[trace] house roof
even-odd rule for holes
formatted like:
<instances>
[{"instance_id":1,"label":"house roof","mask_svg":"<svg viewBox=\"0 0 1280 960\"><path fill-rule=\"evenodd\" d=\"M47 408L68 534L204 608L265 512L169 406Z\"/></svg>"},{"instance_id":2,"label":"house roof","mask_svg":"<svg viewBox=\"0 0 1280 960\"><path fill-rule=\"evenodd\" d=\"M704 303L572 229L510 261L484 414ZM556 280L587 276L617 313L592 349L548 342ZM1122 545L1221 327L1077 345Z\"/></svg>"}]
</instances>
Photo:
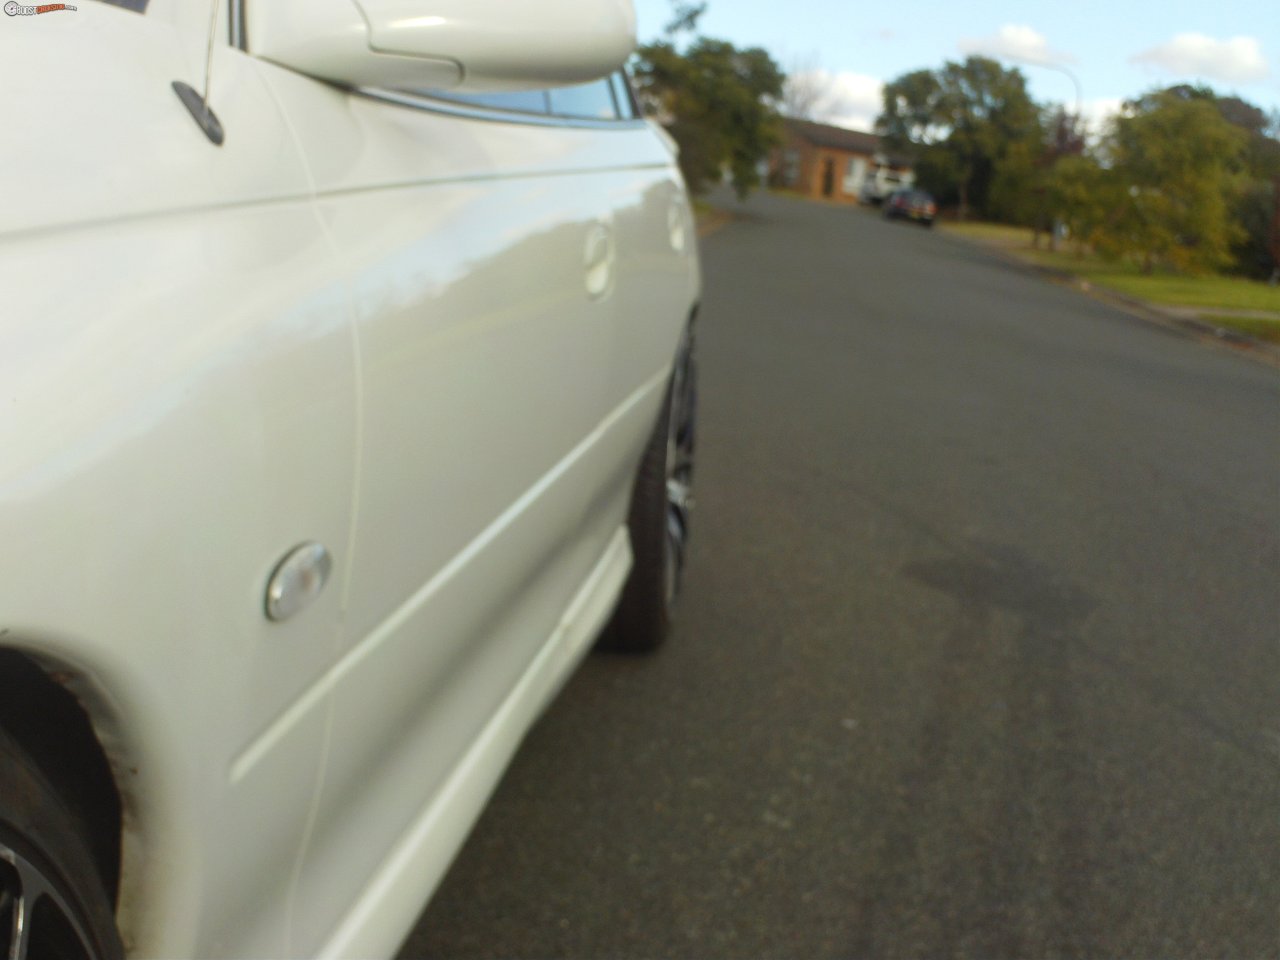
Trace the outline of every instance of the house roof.
<instances>
[{"instance_id":1,"label":"house roof","mask_svg":"<svg viewBox=\"0 0 1280 960\"><path fill-rule=\"evenodd\" d=\"M817 146L868 154L874 154L880 150L880 138L873 134L805 120L788 118L784 121L789 131Z\"/></svg>"},{"instance_id":2,"label":"house roof","mask_svg":"<svg viewBox=\"0 0 1280 960\"><path fill-rule=\"evenodd\" d=\"M881 138L874 134L816 122L791 118L786 118L784 122L788 131L794 135L806 140L816 146L870 155L874 155L883 152ZM892 166L910 167L911 163L910 158L899 155L894 155L888 158Z\"/></svg>"}]
</instances>

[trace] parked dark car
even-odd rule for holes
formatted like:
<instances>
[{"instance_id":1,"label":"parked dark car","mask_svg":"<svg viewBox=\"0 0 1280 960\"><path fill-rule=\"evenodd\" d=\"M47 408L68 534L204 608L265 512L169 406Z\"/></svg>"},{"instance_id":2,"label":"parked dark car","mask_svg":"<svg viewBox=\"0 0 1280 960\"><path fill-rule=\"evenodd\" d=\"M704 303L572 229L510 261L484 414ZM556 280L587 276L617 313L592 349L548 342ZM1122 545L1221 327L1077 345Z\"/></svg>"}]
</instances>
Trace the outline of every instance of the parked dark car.
<instances>
[{"instance_id":1,"label":"parked dark car","mask_svg":"<svg viewBox=\"0 0 1280 960\"><path fill-rule=\"evenodd\" d=\"M902 189L892 193L883 203L883 214L886 219L904 217L931 227L937 212L937 207L933 197L923 190L911 189Z\"/></svg>"}]
</instances>

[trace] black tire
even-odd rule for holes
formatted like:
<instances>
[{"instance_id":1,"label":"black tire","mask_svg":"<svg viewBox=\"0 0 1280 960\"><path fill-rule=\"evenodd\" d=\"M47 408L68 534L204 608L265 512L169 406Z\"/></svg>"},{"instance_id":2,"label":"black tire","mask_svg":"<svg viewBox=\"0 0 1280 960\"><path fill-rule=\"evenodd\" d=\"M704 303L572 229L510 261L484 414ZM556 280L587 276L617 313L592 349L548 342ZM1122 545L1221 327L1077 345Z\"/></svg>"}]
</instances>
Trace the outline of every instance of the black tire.
<instances>
[{"instance_id":1,"label":"black tire","mask_svg":"<svg viewBox=\"0 0 1280 960\"><path fill-rule=\"evenodd\" d=\"M696 421L697 381L692 321L682 339L661 413L644 452L634 485L628 521L634 564L611 621L600 638L599 646L608 650L632 653L650 652L661 646L670 632L684 564L688 537Z\"/></svg>"},{"instance_id":2,"label":"black tire","mask_svg":"<svg viewBox=\"0 0 1280 960\"><path fill-rule=\"evenodd\" d=\"M85 829L30 758L4 732L0 730L0 944L5 956L33 960L121 960L123 951L105 886L92 857Z\"/></svg>"}]
</instances>

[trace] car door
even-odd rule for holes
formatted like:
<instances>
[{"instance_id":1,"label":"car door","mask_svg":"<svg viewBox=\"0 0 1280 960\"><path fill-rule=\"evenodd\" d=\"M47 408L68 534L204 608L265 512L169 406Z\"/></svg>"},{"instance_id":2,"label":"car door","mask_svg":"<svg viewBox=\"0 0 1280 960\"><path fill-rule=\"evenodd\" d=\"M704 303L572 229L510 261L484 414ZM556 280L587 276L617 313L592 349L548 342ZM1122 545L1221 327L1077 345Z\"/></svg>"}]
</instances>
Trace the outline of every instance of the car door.
<instances>
[{"instance_id":1,"label":"car door","mask_svg":"<svg viewBox=\"0 0 1280 960\"><path fill-rule=\"evenodd\" d=\"M551 118L537 105L514 112L419 97L356 94L318 86L285 70L269 74L312 166L320 213L343 261L358 332L361 379L361 468L343 653L332 673L332 728L321 801L299 889L297 944L303 953L379 952L366 941L343 940L362 914L431 890L479 808L483 792L434 827L428 811L554 633L601 559L616 555L608 597L625 572L625 508L643 436L656 416L661 393L652 383L618 391L618 226L633 221L651 169L668 169L671 160L642 122ZM423 830L431 832L432 865L399 884L390 883L397 857L423 845ZM659 235L667 243L667 207L663 205Z\"/></svg>"},{"instance_id":2,"label":"car door","mask_svg":"<svg viewBox=\"0 0 1280 960\"><path fill-rule=\"evenodd\" d=\"M5 168L15 174L0 184L0 381L5 385L0 434L0 536L15 562L0 589L7 644L37 636L42 654L91 679L111 708L112 748L126 811L120 924L130 950L148 956L284 956L293 877L316 789L326 716L306 698L338 653L340 598L348 559L356 448L355 349L347 302L296 145L255 61L228 46L225 19L216 30L210 100L226 134L221 147L210 141L175 94L174 80L203 88L211 9L209 0L83 1L64 10L0 18L0 57L7 83L0 110ZM332 552L336 584L286 621L265 616L267 584L278 561L302 541L318 541Z\"/></svg>"}]
</instances>

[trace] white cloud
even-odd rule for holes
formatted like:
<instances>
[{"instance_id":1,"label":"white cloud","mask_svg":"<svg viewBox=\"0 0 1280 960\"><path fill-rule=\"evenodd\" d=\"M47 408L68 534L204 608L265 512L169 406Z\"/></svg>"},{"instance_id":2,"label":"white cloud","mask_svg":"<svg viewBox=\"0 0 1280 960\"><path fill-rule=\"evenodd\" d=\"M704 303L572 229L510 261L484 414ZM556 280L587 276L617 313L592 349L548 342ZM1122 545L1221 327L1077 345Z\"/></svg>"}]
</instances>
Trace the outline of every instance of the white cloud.
<instances>
[{"instance_id":1,"label":"white cloud","mask_svg":"<svg viewBox=\"0 0 1280 960\"><path fill-rule=\"evenodd\" d=\"M1197 33L1183 33L1176 36L1170 41L1142 52L1130 58L1131 63L1150 66L1159 71L1180 77L1212 79L1228 83L1248 83L1264 79L1270 72L1258 41L1253 37L1239 36L1226 40L1219 40Z\"/></svg>"},{"instance_id":2,"label":"white cloud","mask_svg":"<svg viewBox=\"0 0 1280 960\"><path fill-rule=\"evenodd\" d=\"M1084 101L1081 106L1081 111L1086 131L1088 136L1095 139L1105 132L1107 123L1110 119L1121 112L1124 100L1117 97L1103 97Z\"/></svg>"},{"instance_id":3,"label":"white cloud","mask_svg":"<svg viewBox=\"0 0 1280 960\"><path fill-rule=\"evenodd\" d=\"M818 121L870 132L873 128L876 116L881 112L883 83L878 78L846 71L834 72L819 68L800 72L789 79L788 83L796 83L813 92L813 102L808 112Z\"/></svg>"},{"instance_id":4,"label":"white cloud","mask_svg":"<svg viewBox=\"0 0 1280 960\"><path fill-rule=\"evenodd\" d=\"M1046 38L1028 25L1005 24L995 34L978 38L964 38L958 44L960 51L967 55L973 54L1037 64L1059 65L1075 63L1075 56L1051 49Z\"/></svg>"}]
</instances>

